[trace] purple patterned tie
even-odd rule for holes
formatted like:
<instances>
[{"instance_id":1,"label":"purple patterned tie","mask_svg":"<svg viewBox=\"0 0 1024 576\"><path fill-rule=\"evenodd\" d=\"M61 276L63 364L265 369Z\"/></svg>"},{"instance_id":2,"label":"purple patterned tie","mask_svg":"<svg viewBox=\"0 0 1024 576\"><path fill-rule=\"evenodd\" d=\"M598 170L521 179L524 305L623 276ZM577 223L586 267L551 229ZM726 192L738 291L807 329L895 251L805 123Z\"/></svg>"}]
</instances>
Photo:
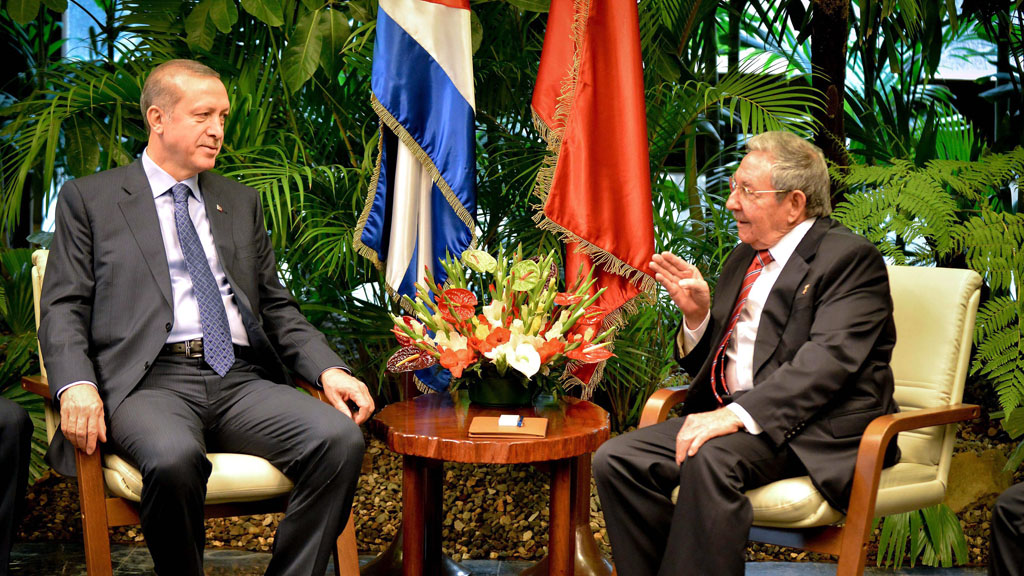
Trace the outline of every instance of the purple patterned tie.
<instances>
[{"instance_id":1,"label":"purple patterned tie","mask_svg":"<svg viewBox=\"0 0 1024 576\"><path fill-rule=\"evenodd\" d=\"M724 368L726 357L725 351L736 325L741 312L754 283L757 279L766 265L774 260L768 250L760 250L756 254L746 272L724 336L719 346L716 350L711 371L711 386L718 403L722 405L723 401L719 393L719 381L724 394L728 392Z\"/></svg>"},{"instance_id":2,"label":"purple patterned tie","mask_svg":"<svg viewBox=\"0 0 1024 576\"><path fill-rule=\"evenodd\" d=\"M203 331L203 347L204 357L208 365L221 376L225 376L233 364L235 359L228 320L222 298L209 264L208 260L188 211L188 200L191 189L182 182L172 186L175 206L174 214L179 241L193 286L194 296L198 305L200 320Z\"/></svg>"}]
</instances>

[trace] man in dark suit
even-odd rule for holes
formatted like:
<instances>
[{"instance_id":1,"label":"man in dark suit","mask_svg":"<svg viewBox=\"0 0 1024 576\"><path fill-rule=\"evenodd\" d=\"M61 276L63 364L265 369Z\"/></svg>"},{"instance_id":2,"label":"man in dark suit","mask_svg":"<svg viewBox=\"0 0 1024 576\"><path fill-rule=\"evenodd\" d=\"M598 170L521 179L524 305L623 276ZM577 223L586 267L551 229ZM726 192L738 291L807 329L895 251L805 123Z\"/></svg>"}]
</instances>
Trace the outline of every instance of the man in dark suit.
<instances>
[{"instance_id":1,"label":"man in dark suit","mask_svg":"<svg viewBox=\"0 0 1024 576\"><path fill-rule=\"evenodd\" d=\"M992 576L1024 576L1024 482L1011 487L998 497L992 512L989 563L988 573Z\"/></svg>"},{"instance_id":2,"label":"man in dark suit","mask_svg":"<svg viewBox=\"0 0 1024 576\"><path fill-rule=\"evenodd\" d=\"M594 471L619 575L741 575L744 571L744 547L754 516L744 491L784 478L808 474L830 505L844 511L848 502L859 439L868 423L877 416L897 411L889 362L895 338L887 273L882 256L872 244L830 219L829 175L820 149L792 134L771 131L749 140L747 153L733 177L726 207L734 213L741 242L725 260L713 303L708 285L696 267L669 253L656 254L650 267L685 317L677 334L677 353L680 364L692 377L683 417L623 435L605 443L595 456ZM680 494L674 506L669 497L677 486ZM887 461L896 458L895 443Z\"/></svg>"},{"instance_id":3,"label":"man in dark suit","mask_svg":"<svg viewBox=\"0 0 1024 576\"><path fill-rule=\"evenodd\" d=\"M28 414L20 405L6 398L0 398L0 465L2 484L0 484L0 576L8 575L10 555L20 518L28 476L32 434L34 427Z\"/></svg>"},{"instance_id":4,"label":"man in dark suit","mask_svg":"<svg viewBox=\"0 0 1024 576\"><path fill-rule=\"evenodd\" d=\"M51 390L61 409L60 435L52 444L47 457L61 473L73 472L73 447L91 453L101 441L139 466L143 477L140 513L143 530L159 576L201 576L204 543L203 506L211 466L206 451L249 453L266 458L296 483L277 533L268 574L323 574L332 546L348 519L364 448L359 425L371 415L374 406L366 386L352 376L322 335L306 321L294 299L279 281L258 192L211 172L221 147L230 101L217 72L195 61L174 60L157 67L145 81L140 105L150 134L147 148L135 163L70 182L62 188L56 208L56 226L44 280L39 336ZM289 385L286 367L323 387L334 409ZM359 408L353 418L348 402Z\"/></svg>"}]
</instances>

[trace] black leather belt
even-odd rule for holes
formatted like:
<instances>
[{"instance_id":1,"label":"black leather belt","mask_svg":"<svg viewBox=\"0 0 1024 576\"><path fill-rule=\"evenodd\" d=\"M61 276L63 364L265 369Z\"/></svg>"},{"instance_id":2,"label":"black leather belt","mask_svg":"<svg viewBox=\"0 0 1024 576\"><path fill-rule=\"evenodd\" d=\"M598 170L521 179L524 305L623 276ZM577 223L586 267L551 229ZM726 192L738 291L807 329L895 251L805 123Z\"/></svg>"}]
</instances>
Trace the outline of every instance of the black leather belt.
<instances>
[{"instance_id":1,"label":"black leather belt","mask_svg":"<svg viewBox=\"0 0 1024 576\"><path fill-rule=\"evenodd\" d=\"M196 338L191 340L180 342L165 344L161 350L161 355L167 355L191 358L203 358L203 342L202 338ZM234 353L236 358L242 358L251 361L251 348L247 346L241 346L233 344Z\"/></svg>"},{"instance_id":2,"label":"black leather belt","mask_svg":"<svg viewBox=\"0 0 1024 576\"><path fill-rule=\"evenodd\" d=\"M190 358L199 358L203 357L203 343L202 338L198 338L181 342L164 344L161 353L167 355L180 356Z\"/></svg>"}]
</instances>

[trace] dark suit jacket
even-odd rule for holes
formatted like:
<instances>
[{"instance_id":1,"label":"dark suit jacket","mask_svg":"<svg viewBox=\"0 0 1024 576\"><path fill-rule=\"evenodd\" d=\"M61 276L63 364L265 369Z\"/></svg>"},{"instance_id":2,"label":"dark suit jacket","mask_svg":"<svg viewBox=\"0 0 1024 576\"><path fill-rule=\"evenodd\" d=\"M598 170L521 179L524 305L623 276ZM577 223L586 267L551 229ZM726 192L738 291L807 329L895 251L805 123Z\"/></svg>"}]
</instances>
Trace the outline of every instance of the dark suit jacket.
<instances>
[{"instance_id":1,"label":"dark suit jacket","mask_svg":"<svg viewBox=\"0 0 1024 576\"><path fill-rule=\"evenodd\" d=\"M733 400L745 409L777 446L788 444L807 469L813 482L833 507L844 511L848 503L859 441L868 423L877 416L899 411L893 397L894 383L889 363L896 336L887 272L882 256L872 244L829 218L819 218L812 226L787 263L771 291L762 312L754 349L754 388L736 394ZM748 244L741 244L727 257L717 286L708 327L699 344L678 362L694 377L684 409L688 414L718 408L710 387L711 349L721 341L745 273L756 251ZM893 464L899 454L894 441L886 461Z\"/></svg>"},{"instance_id":2,"label":"dark suit jacket","mask_svg":"<svg viewBox=\"0 0 1024 576\"><path fill-rule=\"evenodd\" d=\"M174 319L169 271L153 196L141 162L65 183L57 201L56 225L42 288L39 338L52 395L73 381L88 380L96 382L108 418L145 375L167 339ZM289 383L286 366L313 383L323 370L333 366L346 366L328 345L323 335L308 323L291 294L279 283L273 250L266 229L258 191L221 176L204 171L198 178L218 255L239 306L254 354L279 382ZM58 430L48 452L48 461L62 474L74 474L74 449Z\"/></svg>"}]
</instances>

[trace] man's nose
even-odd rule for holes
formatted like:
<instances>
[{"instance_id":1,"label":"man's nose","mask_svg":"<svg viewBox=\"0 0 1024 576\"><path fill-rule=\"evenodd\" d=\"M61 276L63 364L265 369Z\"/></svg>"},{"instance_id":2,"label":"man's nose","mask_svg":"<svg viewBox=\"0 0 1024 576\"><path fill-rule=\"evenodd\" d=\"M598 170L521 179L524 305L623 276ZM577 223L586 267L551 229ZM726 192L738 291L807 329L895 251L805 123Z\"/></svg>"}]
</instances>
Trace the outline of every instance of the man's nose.
<instances>
[{"instance_id":1,"label":"man's nose","mask_svg":"<svg viewBox=\"0 0 1024 576\"><path fill-rule=\"evenodd\" d=\"M223 138L224 130L223 121L219 119L215 119L208 123L207 134L218 139Z\"/></svg>"},{"instance_id":2,"label":"man's nose","mask_svg":"<svg viewBox=\"0 0 1024 576\"><path fill-rule=\"evenodd\" d=\"M732 190L727 198L726 204L725 205L726 209L733 211L738 211L742 208L739 199L739 194L738 190Z\"/></svg>"}]
</instances>

